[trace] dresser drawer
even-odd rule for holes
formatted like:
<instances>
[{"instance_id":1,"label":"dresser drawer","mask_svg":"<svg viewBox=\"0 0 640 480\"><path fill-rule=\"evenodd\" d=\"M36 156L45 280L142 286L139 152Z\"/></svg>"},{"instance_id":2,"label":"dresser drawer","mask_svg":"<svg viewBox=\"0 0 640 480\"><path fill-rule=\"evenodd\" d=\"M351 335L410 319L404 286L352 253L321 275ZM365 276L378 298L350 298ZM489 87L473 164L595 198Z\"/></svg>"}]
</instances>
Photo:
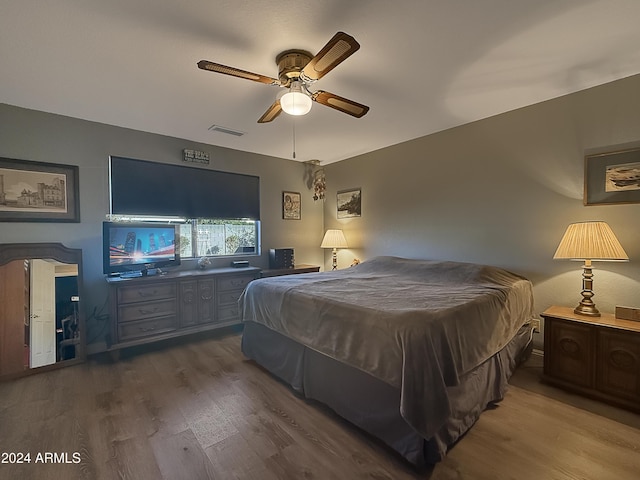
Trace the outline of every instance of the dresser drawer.
<instances>
[{"instance_id":1,"label":"dresser drawer","mask_svg":"<svg viewBox=\"0 0 640 480\"><path fill-rule=\"evenodd\" d=\"M220 323L234 321L239 321L239 310L237 304L232 304L218 308L217 322Z\"/></svg>"},{"instance_id":2,"label":"dresser drawer","mask_svg":"<svg viewBox=\"0 0 640 480\"><path fill-rule=\"evenodd\" d=\"M630 400L640 406L640 334L634 334L630 332L621 332L610 329L603 329L598 332L598 355L601 360L598 364L597 375L597 389L605 393Z\"/></svg>"},{"instance_id":3,"label":"dresser drawer","mask_svg":"<svg viewBox=\"0 0 640 480\"><path fill-rule=\"evenodd\" d=\"M156 318L140 321L123 323L118 325L118 334L120 342L147 337L152 337L163 333L172 331L177 329L177 318L174 316L168 316L166 317Z\"/></svg>"},{"instance_id":4,"label":"dresser drawer","mask_svg":"<svg viewBox=\"0 0 640 480\"><path fill-rule=\"evenodd\" d=\"M229 305L233 305L237 304L239 298L243 291L244 290L232 290L230 291L220 292L218 295L218 303L220 306Z\"/></svg>"},{"instance_id":5,"label":"dresser drawer","mask_svg":"<svg viewBox=\"0 0 640 480\"><path fill-rule=\"evenodd\" d=\"M251 275L244 275L242 276L230 276L221 278L217 280L218 284L218 291L234 290L238 290L242 291L255 277Z\"/></svg>"},{"instance_id":6,"label":"dresser drawer","mask_svg":"<svg viewBox=\"0 0 640 480\"><path fill-rule=\"evenodd\" d=\"M547 337L545 343L545 374L585 387L593 387L594 381L595 341L594 331L587 325L556 319L545 322L545 333Z\"/></svg>"},{"instance_id":7,"label":"dresser drawer","mask_svg":"<svg viewBox=\"0 0 640 480\"><path fill-rule=\"evenodd\" d=\"M146 319L156 317L171 315L175 315L177 311L177 302L175 298L171 299L151 302L144 302L128 305L120 306L118 310L118 322L120 323Z\"/></svg>"},{"instance_id":8,"label":"dresser drawer","mask_svg":"<svg viewBox=\"0 0 640 480\"><path fill-rule=\"evenodd\" d=\"M122 287L118 289L118 303L121 305L127 303L132 303L144 301L158 300L176 298L176 284L172 282L170 283L158 283L135 286Z\"/></svg>"}]
</instances>

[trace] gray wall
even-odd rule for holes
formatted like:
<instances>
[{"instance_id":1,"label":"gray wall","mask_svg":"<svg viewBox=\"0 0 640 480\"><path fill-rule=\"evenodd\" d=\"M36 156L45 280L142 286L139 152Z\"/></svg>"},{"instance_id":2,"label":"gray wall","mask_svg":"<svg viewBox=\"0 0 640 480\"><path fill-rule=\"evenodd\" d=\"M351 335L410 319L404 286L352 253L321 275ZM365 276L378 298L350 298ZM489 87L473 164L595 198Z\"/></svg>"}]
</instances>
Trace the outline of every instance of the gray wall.
<instances>
[{"instance_id":1,"label":"gray wall","mask_svg":"<svg viewBox=\"0 0 640 480\"><path fill-rule=\"evenodd\" d=\"M106 125L0 104L0 157L73 165L79 165L80 209L81 223L0 223L0 243L59 242L71 248L81 248L83 252L85 292L82 301L88 319L87 334L90 352L102 351L108 322L96 320L92 315L94 310L99 313L106 303L107 291L102 271L102 222L108 212L108 157L113 155L182 165L182 150L186 148L209 152L211 169L255 175L261 177L262 258L247 257L254 266L268 267L268 248L295 248L296 262L322 265L324 253L318 248L322 237L323 213L322 204L313 200L304 180L304 166L298 162L259 155ZM282 220L281 193L286 190L302 193L302 220ZM195 261L184 261L181 268L195 268ZM229 259L219 259L214 266L228 266Z\"/></svg>"},{"instance_id":2,"label":"gray wall","mask_svg":"<svg viewBox=\"0 0 640 480\"><path fill-rule=\"evenodd\" d=\"M416 258L445 259L493 264L527 276L534 282L536 311L541 312L550 305L576 306L581 297L581 263L551 259L567 225L576 221L601 220L608 222L631 258L629 263L595 263L594 278L595 303L602 312L613 312L616 305L640 306L640 204L583 206L584 155L616 147L640 146L640 76L636 76L445 131L326 166L327 198L325 205L325 228L343 228L351 249L338 252L340 266L349 265L354 257L365 259L378 255L394 255ZM362 217L337 220L336 215L336 191L362 187ZM541 346L541 336L536 336L536 345ZM328 252L325 256L325 266L330 264Z\"/></svg>"}]
</instances>

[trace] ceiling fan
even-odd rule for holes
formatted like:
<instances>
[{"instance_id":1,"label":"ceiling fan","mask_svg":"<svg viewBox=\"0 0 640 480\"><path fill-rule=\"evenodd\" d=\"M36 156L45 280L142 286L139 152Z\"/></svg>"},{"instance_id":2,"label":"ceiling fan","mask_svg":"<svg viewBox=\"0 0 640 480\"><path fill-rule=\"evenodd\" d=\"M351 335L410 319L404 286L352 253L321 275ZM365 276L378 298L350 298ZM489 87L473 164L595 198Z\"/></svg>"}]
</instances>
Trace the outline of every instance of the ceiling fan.
<instances>
[{"instance_id":1,"label":"ceiling fan","mask_svg":"<svg viewBox=\"0 0 640 480\"><path fill-rule=\"evenodd\" d=\"M274 102L260 118L257 123L266 123L275 119L283 110L287 113L294 115L303 115L309 112L313 101L358 118L364 116L368 111L370 107L323 90L311 91L310 86L329 72L360 48L359 43L351 36L343 32L339 32L314 56L303 50L288 50L281 53L275 58L279 70L278 79L203 60L197 64L200 69L228 75L270 85L282 87Z\"/></svg>"}]
</instances>

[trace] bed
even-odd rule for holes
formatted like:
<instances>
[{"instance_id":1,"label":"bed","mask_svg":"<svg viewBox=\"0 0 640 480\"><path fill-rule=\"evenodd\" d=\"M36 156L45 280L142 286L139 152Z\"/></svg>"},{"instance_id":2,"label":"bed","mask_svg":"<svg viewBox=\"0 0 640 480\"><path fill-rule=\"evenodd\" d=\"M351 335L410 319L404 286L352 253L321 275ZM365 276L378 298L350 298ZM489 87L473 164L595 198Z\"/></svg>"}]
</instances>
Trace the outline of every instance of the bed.
<instances>
[{"instance_id":1,"label":"bed","mask_svg":"<svg viewBox=\"0 0 640 480\"><path fill-rule=\"evenodd\" d=\"M249 284L238 301L243 323L242 351L247 356L287 383L302 396L322 402L344 418L378 438L418 467L441 460L448 450L473 424L488 405L503 398L509 378L528 350L532 338L533 290L530 280L500 268L461 262L422 260L386 256L375 258L344 270L258 279Z\"/></svg>"}]
</instances>

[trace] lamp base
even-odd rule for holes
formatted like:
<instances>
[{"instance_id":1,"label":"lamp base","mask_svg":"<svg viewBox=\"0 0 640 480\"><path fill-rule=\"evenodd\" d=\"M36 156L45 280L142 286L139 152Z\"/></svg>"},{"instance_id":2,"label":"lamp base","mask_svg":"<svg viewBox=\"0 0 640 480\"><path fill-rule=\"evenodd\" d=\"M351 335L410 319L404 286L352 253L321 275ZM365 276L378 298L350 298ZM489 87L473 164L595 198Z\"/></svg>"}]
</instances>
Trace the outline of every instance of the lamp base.
<instances>
[{"instance_id":1,"label":"lamp base","mask_svg":"<svg viewBox=\"0 0 640 480\"><path fill-rule=\"evenodd\" d=\"M574 310L574 313L581 315L595 317L599 317L602 315L595 306L595 304L591 305L586 305L581 302Z\"/></svg>"},{"instance_id":2,"label":"lamp base","mask_svg":"<svg viewBox=\"0 0 640 480\"><path fill-rule=\"evenodd\" d=\"M593 274L591 264L591 259L585 259L585 262L583 266L582 293L582 299L578 305L574 310L574 313L587 316L596 317L602 316L596 307L592 299L594 295L593 290Z\"/></svg>"}]
</instances>

